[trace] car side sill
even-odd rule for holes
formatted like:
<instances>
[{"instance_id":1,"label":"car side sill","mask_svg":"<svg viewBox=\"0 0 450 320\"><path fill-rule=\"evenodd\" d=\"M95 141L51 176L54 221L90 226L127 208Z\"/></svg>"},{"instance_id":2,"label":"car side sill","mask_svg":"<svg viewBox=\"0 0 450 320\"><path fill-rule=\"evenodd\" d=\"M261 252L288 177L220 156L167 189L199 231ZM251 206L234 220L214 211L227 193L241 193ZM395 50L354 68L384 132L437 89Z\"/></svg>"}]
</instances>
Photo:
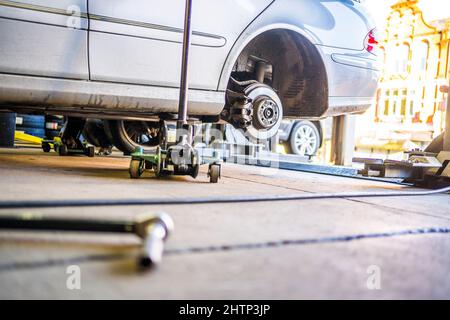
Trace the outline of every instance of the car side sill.
<instances>
[{"instance_id":1,"label":"car side sill","mask_svg":"<svg viewBox=\"0 0 450 320\"><path fill-rule=\"evenodd\" d=\"M106 114L119 116L129 113L133 115L153 115L163 113L177 113L178 107L179 88L175 88L112 83L92 81L49 78L43 77L6 74L0 74L0 106L27 106L27 108L46 111L57 110L70 113L76 112L80 114ZM225 92L197 90L192 89L189 92L189 115L219 115L223 108L225 103Z\"/></svg>"},{"instance_id":2,"label":"car side sill","mask_svg":"<svg viewBox=\"0 0 450 320\"><path fill-rule=\"evenodd\" d=\"M328 117L341 115L346 114L362 113L366 111L374 102L374 97L345 97L329 96L329 107L323 117Z\"/></svg>"}]
</instances>

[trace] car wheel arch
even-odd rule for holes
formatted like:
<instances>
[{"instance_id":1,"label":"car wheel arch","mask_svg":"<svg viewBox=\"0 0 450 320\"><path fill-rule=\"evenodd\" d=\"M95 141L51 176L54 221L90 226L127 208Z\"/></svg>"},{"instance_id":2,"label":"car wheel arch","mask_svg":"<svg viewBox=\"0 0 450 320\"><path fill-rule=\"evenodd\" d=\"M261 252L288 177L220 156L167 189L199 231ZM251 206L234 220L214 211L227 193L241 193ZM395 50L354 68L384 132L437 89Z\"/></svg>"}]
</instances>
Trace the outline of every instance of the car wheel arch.
<instances>
[{"instance_id":1,"label":"car wheel arch","mask_svg":"<svg viewBox=\"0 0 450 320\"><path fill-rule=\"evenodd\" d=\"M226 90L229 79L241 57L254 47L258 47L260 42L264 42L269 38L277 39L281 44L286 45L289 49L279 63L278 68L289 70L289 63L293 64L297 63L299 72L290 72L285 74L293 74L290 78L285 77L273 85L280 85L281 89L281 99L283 103L284 113L287 117L319 117L323 115L328 108L328 77L323 55L314 43L317 43L317 39L297 27L284 24L275 24L259 29L250 35L245 31L236 42L230 52L224 65L218 87L219 90ZM287 59L293 55L294 59ZM267 50L272 50L268 45ZM268 55L272 55L269 51Z\"/></svg>"}]
</instances>

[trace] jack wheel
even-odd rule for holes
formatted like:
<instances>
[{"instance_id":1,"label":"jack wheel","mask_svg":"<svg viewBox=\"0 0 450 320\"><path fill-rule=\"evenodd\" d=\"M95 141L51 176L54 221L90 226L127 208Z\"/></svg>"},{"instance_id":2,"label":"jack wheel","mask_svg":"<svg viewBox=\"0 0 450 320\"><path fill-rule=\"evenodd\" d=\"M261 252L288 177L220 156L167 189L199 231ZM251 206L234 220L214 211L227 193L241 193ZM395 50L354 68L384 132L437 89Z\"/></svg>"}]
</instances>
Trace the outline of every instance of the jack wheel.
<instances>
[{"instance_id":1,"label":"jack wheel","mask_svg":"<svg viewBox=\"0 0 450 320\"><path fill-rule=\"evenodd\" d=\"M198 165L194 165L192 169L191 177L195 179L196 179L199 173L200 165L196 164Z\"/></svg>"},{"instance_id":2,"label":"jack wheel","mask_svg":"<svg viewBox=\"0 0 450 320\"><path fill-rule=\"evenodd\" d=\"M144 170L145 164L146 163L142 160L131 160L129 170L130 178L135 179L136 179L140 178Z\"/></svg>"},{"instance_id":3,"label":"jack wheel","mask_svg":"<svg viewBox=\"0 0 450 320\"><path fill-rule=\"evenodd\" d=\"M88 148L87 146L86 155L89 157L94 157L95 155L95 148L93 146L89 146Z\"/></svg>"},{"instance_id":4,"label":"jack wheel","mask_svg":"<svg viewBox=\"0 0 450 320\"><path fill-rule=\"evenodd\" d=\"M67 145L63 144L61 144L58 149L58 152L60 156L67 156L68 154L68 149Z\"/></svg>"},{"instance_id":5,"label":"jack wheel","mask_svg":"<svg viewBox=\"0 0 450 320\"><path fill-rule=\"evenodd\" d=\"M210 179L210 183L218 183L218 181L221 175L221 165L217 164L213 164L209 166L209 168L208 175Z\"/></svg>"},{"instance_id":6,"label":"jack wheel","mask_svg":"<svg viewBox=\"0 0 450 320\"><path fill-rule=\"evenodd\" d=\"M46 153L50 152L51 148L50 144L45 142L46 143L42 143L42 148L45 153Z\"/></svg>"},{"instance_id":7,"label":"jack wheel","mask_svg":"<svg viewBox=\"0 0 450 320\"><path fill-rule=\"evenodd\" d=\"M158 146L156 149L156 153L158 161L158 163L154 165L155 176L158 178L162 176L163 174L163 164L161 161L161 147Z\"/></svg>"}]
</instances>

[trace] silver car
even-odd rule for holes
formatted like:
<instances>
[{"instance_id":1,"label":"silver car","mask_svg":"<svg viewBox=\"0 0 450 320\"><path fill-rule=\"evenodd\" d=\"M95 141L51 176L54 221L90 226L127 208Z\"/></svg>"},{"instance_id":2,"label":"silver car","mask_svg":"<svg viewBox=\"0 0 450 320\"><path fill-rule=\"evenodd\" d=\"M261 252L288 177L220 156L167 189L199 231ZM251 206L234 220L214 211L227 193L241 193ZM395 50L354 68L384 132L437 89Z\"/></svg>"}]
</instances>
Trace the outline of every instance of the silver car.
<instances>
[{"instance_id":1,"label":"silver car","mask_svg":"<svg viewBox=\"0 0 450 320\"><path fill-rule=\"evenodd\" d=\"M256 138L268 138L276 134L283 118L302 119L316 119L348 113L364 112L370 105L377 86L378 70L375 26L368 14L362 0L193 0L193 35L189 69L189 118L205 122L227 122ZM105 119L105 126L117 146L123 150L133 150L136 144L155 144L158 119L173 119L176 114L179 90L184 12L184 0L0 0L0 109L27 113L41 113Z\"/></svg>"}]
</instances>

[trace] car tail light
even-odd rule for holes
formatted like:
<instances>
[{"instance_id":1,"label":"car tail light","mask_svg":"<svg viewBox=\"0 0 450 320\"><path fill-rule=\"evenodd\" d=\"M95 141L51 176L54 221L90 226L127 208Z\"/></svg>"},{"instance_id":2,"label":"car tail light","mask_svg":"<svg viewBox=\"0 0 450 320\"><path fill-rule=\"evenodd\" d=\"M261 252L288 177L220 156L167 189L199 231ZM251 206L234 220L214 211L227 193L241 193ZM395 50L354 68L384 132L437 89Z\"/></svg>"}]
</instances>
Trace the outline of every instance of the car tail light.
<instances>
[{"instance_id":1,"label":"car tail light","mask_svg":"<svg viewBox=\"0 0 450 320\"><path fill-rule=\"evenodd\" d=\"M372 29L368 34L366 37L365 42L365 48L368 52L373 54L376 55L377 53L378 46L379 44L377 36L377 32L376 29Z\"/></svg>"}]
</instances>

